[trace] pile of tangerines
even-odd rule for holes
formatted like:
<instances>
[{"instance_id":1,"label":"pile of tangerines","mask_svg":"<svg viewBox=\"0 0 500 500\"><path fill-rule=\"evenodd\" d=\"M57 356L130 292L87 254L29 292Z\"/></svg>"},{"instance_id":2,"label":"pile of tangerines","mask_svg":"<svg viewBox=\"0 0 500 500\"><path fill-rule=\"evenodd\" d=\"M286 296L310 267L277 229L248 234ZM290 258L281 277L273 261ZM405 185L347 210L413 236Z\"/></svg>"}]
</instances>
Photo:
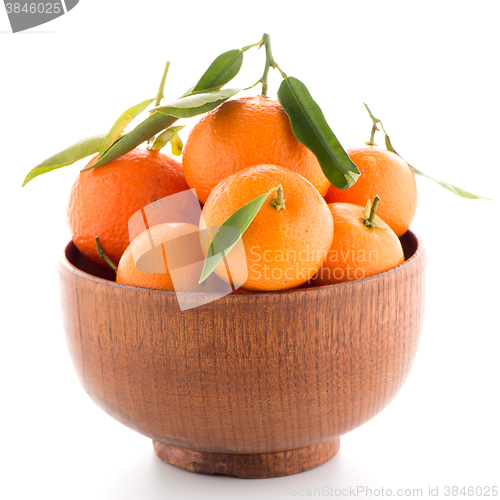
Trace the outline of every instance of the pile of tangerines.
<instances>
[{"instance_id":1,"label":"pile of tangerines","mask_svg":"<svg viewBox=\"0 0 500 500\"><path fill-rule=\"evenodd\" d=\"M361 173L356 183L344 191L329 184L314 154L295 138L287 115L278 101L261 96L228 100L199 120L190 133L183 150L182 163L158 151L137 148L103 166L81 172L72 189L67 210L68 220L73 242L86 259L100 266L107 267L106 261L117 267L116 280L121 283L155 289L175 290L162 244L184 235L198 233L199 245L188 245L189 261L201 264L187 268L180 290L177 280L175 291L194 291L199 284L204 260L218 228L237 211L264 193L270 193L241 237L244 249L244 258L230 259L231 250L215 269L215 274L245 290L256 291L283 290L301 286L333 284L367 277L394 268L405 260L399 238L409 229L417 207L417 190L413 170L397 154L370 144L345 150ZM171 221L151 225L131 243L129 237L129 220L137 212L156 201L187 190L193 190L202 206L200 224ZM159 261L161 272L144 272L135 265L142 252ZM101 246L98 251L96 235Z\"/></svg>"}]
</instances>

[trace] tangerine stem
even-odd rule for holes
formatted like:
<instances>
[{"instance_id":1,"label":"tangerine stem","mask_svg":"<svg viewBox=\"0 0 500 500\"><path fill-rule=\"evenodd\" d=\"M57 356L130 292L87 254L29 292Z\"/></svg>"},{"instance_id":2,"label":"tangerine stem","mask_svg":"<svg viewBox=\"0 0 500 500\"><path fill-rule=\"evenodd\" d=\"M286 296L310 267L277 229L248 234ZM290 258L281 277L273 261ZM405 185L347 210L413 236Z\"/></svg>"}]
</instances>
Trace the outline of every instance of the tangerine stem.
<instances>
[{"instance_id":1,"label":"tangerine stem","mask_svg":"<svg viewBox=\"0 0 500 500\"><path fill-rule=\"evenodd\" d=\"M277 211L281 210L282 209L286 209L285 203L286 201L283 197L283 189L281 183L277 188L277 190L275 198L271 201L271 205L275 207Z\"/></svg>"},{"instance_id":2,"label":"tangerine stem","mask_svg":"<svg viewBox=\"0 0 500 500\"><path fill-rule=\"evenodd\" d=\"M159 106L162 98L164 98L164 89L168 72L169 71L170 63L171 62L167 61L162 78L158 91L156 98L155 105L155 107Z\"/></svg>"},{"instance_id":3,"label":"tangerine stem","mask_svg":"<svg viewBox=\"0 0 500 500\"><path fill-rule=\"evenodd\" d=\"M363 221L364 225L373 230L376 228L382 229L386 229L381 227L380 227L375 220L376 211L379 203L380 199L378 195L376 195L374 199L373 204L370 211L369 216L365 216L364 218L360 218L361 221ZM369 207L369 199L368 201L366 211L368 211Z\"/></svg>"},{"instance_id":4,"label":"tangerine stem","mask_svg":"<svg viewBox=\"0 0 500 500\"><path fill-rule=\"evenodd\" d=\"M370 145L376 145L374 142L374 137L376 132L379 131L377 124L380 123L381 125L381 121L379 119L375 118L371 111L366 103L363 103L369 114L373 124L372 126L370 140L365 144Z\"/></svg>"},{"instance_id":5,"label":"tangerine stem","mask_svg":"<svg viewBox=\"0 0 500 500\"><path fill-rule=\"evenodd\" d=\"M164 97L164 89L170 65L170 61L167 61L162 77L155 101L155 108L160 105L161 101ZM149 138L147 144L147 149L151 149L150 148L154 141L155 137L155 136ZM153 109L149 112L150 116L154 111Z\"/></svg>"},{"instance_id":6,"label":"tangerine stem","mask_svg":"<svg viewBox=\"0 0 500 500\"><path fill-rule=\"evenodd\" d=\"M97 252L99 256L100 257L105 260L105 261L112 270L116 273L117 271L117 267L112 261L106 253L103 248L99 240L99 236L95 236L96 248L97 246Z\"/></svg>"},{"instance_id":7,"label":"tangerine stem","mask_svg":"<svg viewBox=\"0 0 500 500\"><path fill-rule=\"evenodd\" d=\"M265 33L262 38L259 42L246 46L241 49L240 48L240 53L243 53L250 49L254 47L258 47L260 48L265 42ZM260 79L252 85L242 90L249 90L261 83L261 79Z\"/></svg>"},{"instance_id":8,"label":"tangerine stem","mask_svg":"<svg viewBox=\"0 0 500 500\"><path fill-rule=\"evenodd\" d=\"M259 82L262 84L262 91L261 95L264 97L267 97L268 83L267 83L269 71L270 67L276 68L277 66L276 62L275 62L272 54L270 38L268 34L264 33L262 39L261 47L264 44L266 53L266 58L264 72Z\"/></svg>"},{"instance_id":9,"label":"tangerine stem","mask_svg":"<svg viewBox=\"0 0 500 500\"><path fill-rule=\"evenodd\" d=\"M370 214L368 222L372 225L373 225L376 212L380 199L378 195L376 195L374 199Z\"/></svg>"}]
</instances>

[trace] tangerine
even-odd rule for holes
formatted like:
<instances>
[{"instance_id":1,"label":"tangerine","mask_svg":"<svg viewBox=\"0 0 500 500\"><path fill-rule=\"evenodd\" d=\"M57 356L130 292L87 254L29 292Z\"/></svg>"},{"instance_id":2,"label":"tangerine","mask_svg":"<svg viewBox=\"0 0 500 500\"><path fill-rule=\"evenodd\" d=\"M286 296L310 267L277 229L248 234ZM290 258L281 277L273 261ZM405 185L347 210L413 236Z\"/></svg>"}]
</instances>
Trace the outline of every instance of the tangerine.
<instances>
[{"instance_id":1,"label":"tangerine","mask_svg":"<svg viewBox=\"0 0 500 500\"><path fill-rule=\"evenodd\" d=\"M244 252L230 251L225 257L226 264L222 261L215 271L223 280L238 284L244 289L255 291L283 290L299 286L316 273L327 254L332 242L334 228L331 213L325 201L312 184L303 177L289 169L273 165L260 165L244 169L226 178L212 190L203 208L200 223L201 244L205 256L218 227L233 213L257 197L280 185L282 189L270 194L242 237Z\"/></svg>"},{"instance_id":2,"label":"tangerine","mask_svg":"<svg viewBox=\"0 0 500 500\"><path fill-rule=\"evenodd\" d=\"M402 236L408 229L414 217L416 211L418 198L416 182L413 172L410 167L403 159L393 152L372 145L365 145L360 147L352 148L345 150L359 169L361 174L356 183L348 189L341 190L331 185L325 197L327 203L344 202L364 206L367 199L372 199L378 194L383 201L378 211L378 215L390 226L397 236Z\"/></svg>"},{"instance_id":3,"label":"tangerine","mask_svg":"<svg viewBox=\"0 0 500 500\"><path fill-rule=\"evenodd\" d=\"M357 205L339 202L328 205L333 218L335 229L335 237L328 253L318 273L309 282L313 285L327 285L360 279L386 271L400 264L404 261L403 249L398 238L391 228L379 216L375 215L376 203L374 203L372 220L374 224L370 225L365 209Z\"/></svg>"},{"instance_id":4,"label":"tangerine","mask_svg":"<svg viewBox=\"0 0 500 500\"><path fill-rule=\"evenodd\" d=\"M116 282L124 284L153 289L176 291L197 291L201 287L198 283L203 266L204 258L199 241L198 226L186 223L164 223L153 226L139 234L126 249L121 258L117 269ZM184 263L190 263L175 275L175 287L167 261L165 244L175 241L175 251Z\"/></svg>"},{"instance_id":5,"label":"tangerine","mask_svg":"<svg viewBox=\"0 0 500 500\"><path fill-rule=\"evenodd\" d=\"M68 224L74 244L87 259L105 268L107 264L97 253L94 236L98 236L103 248L112 261L117 265L130 240L129 236L128 223L131 216L152 202L178 192L188 189L180 163L160 152L141 149L135 149L103 166L80 173L72 188L67 209ZM98 157L94 157L87 166L91 166L96 162Z\"/></svg>"},{"instance_id":6,"label":"tangerine","mask_svg":"<svg viewBox=\"0 0 500 500\"><path fill-rule=\"evenodd\" d=\"M279 102L262 96L253 96L227 101L206 115L192 128L183 150L183 166L188 185L195 189L201 202L205 203L211 190L220 182L231 174L248 167L263 164L272 164L288 168L300 174L312 183L324 197L330 185L313 153L296 139L291 128L289 119Z\"/></svg>"}]
</instances>

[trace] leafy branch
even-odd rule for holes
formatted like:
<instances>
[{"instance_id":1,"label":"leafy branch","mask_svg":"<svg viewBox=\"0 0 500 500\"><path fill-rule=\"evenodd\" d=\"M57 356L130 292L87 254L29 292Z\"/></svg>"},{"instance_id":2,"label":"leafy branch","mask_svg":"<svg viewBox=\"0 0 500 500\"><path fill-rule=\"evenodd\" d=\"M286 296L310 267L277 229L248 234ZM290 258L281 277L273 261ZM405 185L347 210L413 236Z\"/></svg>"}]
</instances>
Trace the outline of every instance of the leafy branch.
<instances>
[{"instance_id":1,"label":"leafy branch","mask_svg":"<svg viewBox=\"0 0 500 500\"><path fill-rule=\"evenodd\" d=\"M24 185L38 175L69 165L92 154L99 153L99 157L93 165L82 170L85 171L105 165L132 150L146 141L149 149L160 149L167 141L171 141L173 154L181 154L182 144L177 134L179 129L172 127L179 118L189 118L212 110L242 90L238 88L228 89L222 88L239 73L243 63L243 54L254 47L264 47L266 56L263 74L255 85L262 84L262 96L266 97L268 89L268 76L271 68L277 69L283 78L278 94L278 99L289 117L293 132L299 140L315 154L325 175L332 184L341 189L346 189L355 183L360 174L357 168L342 147L328 125L320 108L312 98L304 84L297 79L286 75L275 61L271 48L270 35L264 34L260 41L242 48L228 51L220 55L214 60L196 83L178 99L164 105L160 105L164 95L164 87L170 64L168 61L155 99L148 99L127 109L116 121L106 136L96 136L82 140L41 163L30 172L24 181ZM124 132L128 125L154 102L148 117L129 132Z\"/></svg>"},{"instance_id":2,"label":"leafy branch","mask_svg":"<svg viewBox=\"0 0 500 500\"><path fill-rule=\"evenodd\" d=\"M320 107L314 100L305 85L296 78L287 76L277 63L272 53L269 34L263 34L262 45L265 46L266 56L264 71L262 76L258 82L262 84L262 96L267 96L268 85L267 81L270 68L278 69L283 79L278 91L278 99L289 118L293 133L298 140L314 153L325 175L332 185L340 189L346 189L354 185L360 175L360 171L350 158L329 126Z\"/></svg>"},{"instance_id":3,"label":"leafy branch","mask_svg":"<svg viewBox=\"0 0 500 500\"><path fill-rule=\"evenodd\" d=\"M108 133L83 139L45 160L30 171L23 182L23 186L37 176L74 163L91 155L99 153L99 158L92 168L102 166L127 153L146 141L152 143L155 150L156 135L170 128L181 117L195 116L213 109L235 94L241 89L223 90L220 89L237 75L242 65L243 59L243 53L250 49L261 45L262 40L256 43L245 47L239 50L232 50L224 53L217 57L194 85L176 101L170 105L172 115L164 113L168 106L163 109L158 109L160 102L164 97L163 91L170 64L167 62L157 94L156 99L149 99L127 109L116 121ZM149 116L128 133L123 133L126 126L150 105L155 100L155 106L150 112ZM181 143L176 134L169 134L174 147L172 151L180 153ZM156 145L160 144L165 141L165 135ZM188 99L195 95L197 99ZM191 103L192 109L188 110Z\"/></svg>"},{"instance_id":4,"label":"leafy branch","mask_svg":"<svg viewBox=\"0 0 500 500\"><path fill-rule=\"evenodd\" d=\"M431 177L412 165L408 164L414 173L414 174L428 178L454 194L461 197L469 199L489 199L484 197L476 195L442 180ZM385 137L385 145L388 150L396 154L402 158L396 151L392 145L390 138L385 129L382 121L374 116L366 103L363 103L368 112L372 122L372 127L370 141L365 144L374 145L374 137L376 132L379 131L377 125L380 124Z\"/></svg>"}]
</instances>

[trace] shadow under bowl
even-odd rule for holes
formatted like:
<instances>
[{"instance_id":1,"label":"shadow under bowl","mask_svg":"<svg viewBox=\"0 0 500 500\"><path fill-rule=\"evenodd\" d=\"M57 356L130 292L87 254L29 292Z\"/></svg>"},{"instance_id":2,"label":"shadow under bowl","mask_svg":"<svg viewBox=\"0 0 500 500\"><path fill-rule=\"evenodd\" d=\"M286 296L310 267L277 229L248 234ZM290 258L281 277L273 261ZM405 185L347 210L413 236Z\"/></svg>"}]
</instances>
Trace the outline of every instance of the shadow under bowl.
<instances>
[{"instance_id":1,"label":"shadow under bowl","mask_svg":"<svg viewBox=\"0 0 500 500\"><path fill-rule=\"evenodd\" d=\"M323 463L338 452L341 436L374 417L393 399L406 379L416 353L423 320L426 254L421 241L409 230L401 239L406 259L400 266L375 276L342 284L294 289L280 292L234 293L196 308L180 311L175 292L152 290L114 283L114 274L103 270L86 261L70 241L59 261L59 270L63 323L70 356L83 388L96 404L121 423L152 439L157 455L166 462L190 471L250 478L280 476L307 470Z\"/></svg>"}]
</instances>

